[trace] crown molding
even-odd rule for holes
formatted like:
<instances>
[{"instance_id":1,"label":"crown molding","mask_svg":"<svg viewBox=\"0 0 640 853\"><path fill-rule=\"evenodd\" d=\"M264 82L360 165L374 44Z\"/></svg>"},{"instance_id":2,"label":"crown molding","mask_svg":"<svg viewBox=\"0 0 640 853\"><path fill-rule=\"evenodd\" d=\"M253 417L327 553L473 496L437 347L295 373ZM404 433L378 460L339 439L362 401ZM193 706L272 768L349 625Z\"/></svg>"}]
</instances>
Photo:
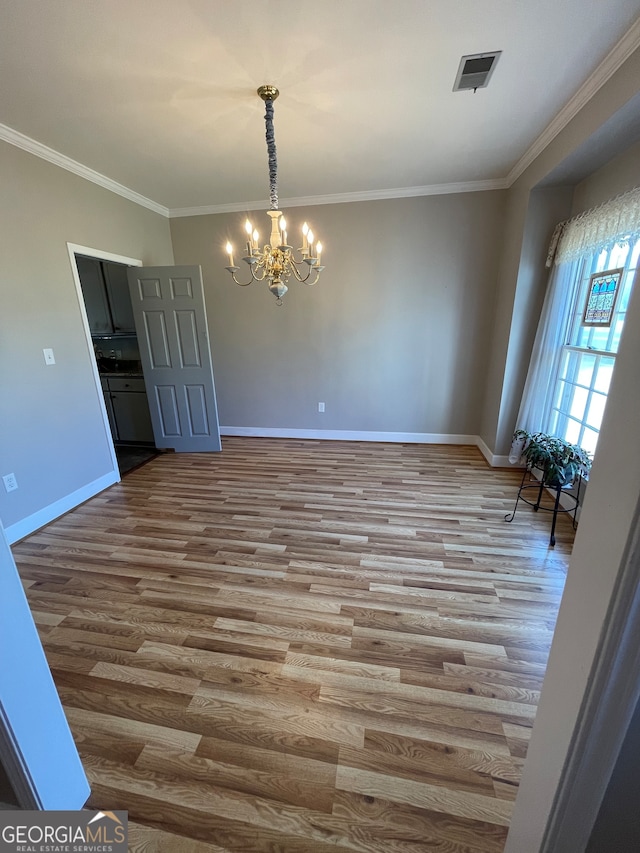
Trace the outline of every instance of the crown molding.
<instances>
[{"instance_id":1,"label":"crown molding","mask_svg":"<svg viewBox=\"0 0 640 853\"><path fill-rule=\"evenodd\" d=\"M640 17L634 23L606 57L575 94L552 120L511 170L506 179L506 184L509 188L523 173L552 141L569 123L598 91L613 75L640 45Z\"/></svg>"},{"instance_id":2,"label":"crown molding","mask_svg":"<svg viewBox=\"0 0 640 853\"><path fill-rule=\"evenodd\" d=\"M281 207L285 208L368 201L437 195L509 189L505 178L422 186L342 193L284 199L280 199ZM169 218L174 218L226 213L242 212L268 209L268 203L264 200L258 201L169 209Z\"/></svg>"},{"instance_id":3,"label":"crown molding","mask_svg":"<svg viewBox=\"0 0 640 853\"><path fill-rule=\"evenodd\" d=\"M43 144L3 124L0 124L0 139L66 170L165 217L169 216L169 209L146 197Z\"/></svg>"},{"instance_id":4,"label":"crown molding","mask_svg":"<svg viewBox=\"0 0 640 853\"><path fill-rule=\"evenodd\" d=\"M508 189L621 66L640 45L640 17L575 94L553 119L506 176L495 179L322 195L282 199L282 208L345 203ZM268 209L267 200L169 209L96 171L3 124L0 124L0 139L77 175L165 217L175 218Z\"/></svg>"}]
</instances>

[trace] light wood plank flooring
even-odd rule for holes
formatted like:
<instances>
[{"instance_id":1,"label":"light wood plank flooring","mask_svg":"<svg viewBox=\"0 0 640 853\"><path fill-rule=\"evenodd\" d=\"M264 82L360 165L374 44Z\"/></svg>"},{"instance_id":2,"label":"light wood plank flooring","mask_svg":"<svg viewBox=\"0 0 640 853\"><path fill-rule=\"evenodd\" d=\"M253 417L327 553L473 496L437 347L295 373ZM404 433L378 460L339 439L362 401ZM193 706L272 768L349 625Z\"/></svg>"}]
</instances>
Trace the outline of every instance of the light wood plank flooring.
<instances>
[{"instance_id":1,"label":"light wood plank flooring","mask_svg":"<svg viewBox=\"0 0 640 853\"><path fill-rule=\"evenodd\" d=\"M263 853L327 853L336 849L380 853L497 853L502 852L538 698L573 537L567 517L559 519L556 549L548 548L550 516L521 506L512 525L502 520L513 504L519 478L517 471L489 469L477 448L464 447L226 438L222 454L163 454L122 481L13 548L68 719L92 786L91 807L129 810L132 850L189 853L236 851Z\"/></svg>"}]
</instances>

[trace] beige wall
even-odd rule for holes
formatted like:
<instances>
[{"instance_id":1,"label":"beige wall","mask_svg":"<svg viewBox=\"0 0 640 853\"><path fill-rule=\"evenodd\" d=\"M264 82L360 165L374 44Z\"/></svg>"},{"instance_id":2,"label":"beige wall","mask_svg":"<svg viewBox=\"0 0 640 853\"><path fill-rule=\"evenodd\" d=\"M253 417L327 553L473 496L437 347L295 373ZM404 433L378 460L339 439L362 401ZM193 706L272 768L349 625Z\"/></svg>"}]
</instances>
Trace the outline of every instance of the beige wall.
<instances>
[{"instance_id":1,"label":"beige wall","mask_svg":"<svg viewBox=\"0 0 640 853\"><path fill-rule=\"evenodd\" d=\"M19 488L8 495L0 483L0 515L5 527L33 515L107 474L112 466L67 249L67 241L153 263L173 263L168 220L68 172L5 143L0 143L0 180L3 188L0 209L0 286L3 304L0 313L0 475L15 472ZM54 349L56 365L46 367L41 350L46 346Z\"/></svg>"},{"instance_id":2,"label":"beige wall","mask_svg":"<svg viewBox=\"0 0 640 853\"><path fill-rule=\"evenodd\" d=\"M493 318L498 255L502 230L505 192L501 191L295 208L287 211L288 221L299 226L307 219L323 240L325 270L318 284L312 288L293 282L281 308L263 283L237 288L223 267L227 261L222 249L228 237L239 247L245 215L236 214L173 219L171 229L176 263L202 263L221 425L228 427L400 432L419 434L477 434L480 423L490 330ZM251 215L265 236L266 212ZM318 401L326 402L326 413L318 414Z\"/></svg>"}]
</instances>

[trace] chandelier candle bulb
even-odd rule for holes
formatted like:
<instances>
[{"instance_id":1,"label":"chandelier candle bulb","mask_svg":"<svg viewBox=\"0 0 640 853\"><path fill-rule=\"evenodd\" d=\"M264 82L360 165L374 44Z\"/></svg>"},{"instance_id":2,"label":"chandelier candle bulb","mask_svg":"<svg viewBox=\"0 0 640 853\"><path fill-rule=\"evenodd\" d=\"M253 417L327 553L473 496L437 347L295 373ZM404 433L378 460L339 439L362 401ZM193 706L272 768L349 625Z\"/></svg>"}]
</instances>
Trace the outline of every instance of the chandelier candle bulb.
<instances>
[{"instance_id":1,"label":"chandelier candle bulb","mask_svg":"<svg viewBox=\"0 0 640 853\"><path fill-rule=\"evenodd\" d=\"M318 265L319 265L321 260L322 244L319 240L316 244L316 256Z\"/></svg>"},{"instance_id":2,"label":"chandelier candle bulb","mask_svg":"<svg viewBox=\"0 0 640 853\"><path fill-rule=\"evenodd\" d=\"M254 248L257 252L258 248L259 234L257 230L257 229L253 231L253 242Z\"/></svg>"},{"instance_id":3,"label":"chandelier candle bulb","mask_svg":"<svg viewBox=\"0 0 640 853\"><path fill-rule=\"evenodd\" d=\"M227 242L226 247L226 252L228 253L229 257L229 264L232 268L234 266L233 257L233 248L230 242Z\"/></svg>"},{"instance_id":4,"label":"chandelier candle bulb","mask_svg":"<svg viewBox=\"0 0 640 853\"><path fill-rule=\"evenodd\" d=\"M248 238L247 243L247 251L249 256L253 255L252 254L252 247L251 243L252 231L253 230L251 222L247 219L245 223L245 230L247 234Z\"/></svg>"}]
</instances>

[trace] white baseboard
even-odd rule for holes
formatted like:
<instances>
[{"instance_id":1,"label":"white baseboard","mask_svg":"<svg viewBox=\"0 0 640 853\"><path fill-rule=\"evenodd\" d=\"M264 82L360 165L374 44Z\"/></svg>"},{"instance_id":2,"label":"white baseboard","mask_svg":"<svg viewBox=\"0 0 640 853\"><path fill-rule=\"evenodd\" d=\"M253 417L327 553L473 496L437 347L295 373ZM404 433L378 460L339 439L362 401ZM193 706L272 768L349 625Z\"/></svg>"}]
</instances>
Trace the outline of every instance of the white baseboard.
<instances>
[{"instance_id":1,"label":"white baseboard","mask_svg":"<svg viewBox=\"0 0 640 853\"><path fill-rule=\"evenodd\" d=\"M494 455L480 436L476 436L476 444L491 467L521 468L524 466L519 465L515 465L510 462L508 455Z\"/></svg>"},{"instance_id":2,"label":"white baseboard","mask_svg":"<svg viewBox=\"0 0 640 853\"><path fill-rule=\"evenodd\" d=\"M286 438L355 441L406 443L440 444L459 445L471 445L476 446L478 437L474 435L417 433L370 431L298 429L257 427L244 427L220 426L220 435L225 436Z\"/></svg>"},{"instance_id":3,"label":"white baseboard","mask_svg":"<svg viewBox=\"0 0 640 853\"><path fill-rule=\"evenodd\" d=\"M509 456L494 455L479 435L463 434L414 433L400 432L332 430L292 429L286 428L220 426L220 436L289 438L352 441L457 445L472 445L478 447L491 467L522 467L510 465Z\"/></svg>"},{"instance_id":4,"label":"white baseboard","mask_svg":"<svg viewBox=\"0 0 640 853\"><path fill-rule=\"evenodd\" d=\"M120 479L118 471L112 471L49 505L6 528L5 531L8 542L12 544L32 533L100 492Z\"/></svg>"},{"instance_id":5,"label":"white baseboard","mask_svg":"<svg viewBox=\"0 0 640 853\"><path fill-rule=\"evenodd\" d=\"M511 463L508 455L492 455L492 467L505 467L509 468L522 469L524 466L517 464Z\"/></svg>"},{"instance_id":6,"label":"white baseboard","mask_svg":"<svg viewBox=\"0 0 640 853\"><path fill-rule=\"evenodd\" d=\"M489 448L484 441L480 436L476 436L476 444L485 458L489 465L493 465L492 458L493 460L493 455Z\"/></svg>"}]
</instances>

